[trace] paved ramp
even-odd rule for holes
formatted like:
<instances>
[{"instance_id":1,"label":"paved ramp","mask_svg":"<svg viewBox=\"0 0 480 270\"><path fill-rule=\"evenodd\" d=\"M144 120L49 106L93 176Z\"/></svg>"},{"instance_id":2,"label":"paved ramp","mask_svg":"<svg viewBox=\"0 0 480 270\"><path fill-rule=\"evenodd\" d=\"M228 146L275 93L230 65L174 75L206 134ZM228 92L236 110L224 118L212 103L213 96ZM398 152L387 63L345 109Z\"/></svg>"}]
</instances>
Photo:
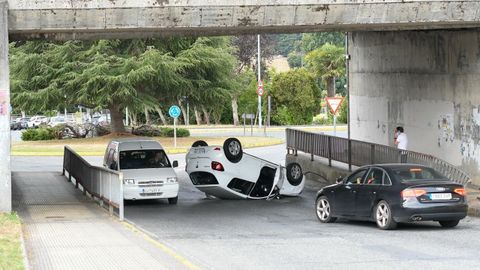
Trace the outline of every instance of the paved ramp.
<instances>
[{"instance_id":1,"label":"paved ramp","mask_svg":"<svg viewBox=\"0 0 480 270\"><path fill-rule=\"evenodd\" d=\"M12 174L13 184L13 202L14 208L20 215L24 223L24 234L29 262L32 269L179 269L186 268L172 257L156 247L154 242L149 242L140 234L132 231L111 217L94 202L86 197L62 176L59 172L36 173L30 172L16 173Z\"/></svg>"}]
</instances>

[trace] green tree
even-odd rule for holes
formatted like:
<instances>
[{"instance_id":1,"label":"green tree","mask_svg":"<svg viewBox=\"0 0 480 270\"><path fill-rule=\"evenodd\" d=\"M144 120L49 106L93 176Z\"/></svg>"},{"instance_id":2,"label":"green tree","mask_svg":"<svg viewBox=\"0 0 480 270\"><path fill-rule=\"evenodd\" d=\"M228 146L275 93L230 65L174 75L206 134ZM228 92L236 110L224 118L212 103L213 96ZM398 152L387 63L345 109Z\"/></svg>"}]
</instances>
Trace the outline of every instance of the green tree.
<instances>
[{"instance_id":1,"label":"green tree","mask_svg":"<svg viewBox=\"0 0 480 270\"><path fill-rule=\"evenodd\" d=\"M323 46L308 53L305 58L307 66L313 73L321 79L324 85L327 90L327 96L331 97L335 96L335 79L340 77L345 76L345 56L344 47L339 47L328 43L323 45Z\"/></svg>"},{"instance_id":2,"label":"green tree","mask_svg":"<svg viewBox=\"0 0 480 270\"><path fill-rule=\"evenodd\" d=\"M304 33L301 40L300 45L301 48L297 49L302 51L306 53L310 52L328 43L340 47L344 47L345 41L345 35L340 32L318 32L316 33Z\"/></svg>"},{"instance_id":3,"label":"green tree","mask_svg":"<svg viewBox=\"0 0 480 270\"><path fill-rule=\"evenodd\" d=\"M274 76L270 93L273 100L273 114L272 121L280 124L304 124L311 123L313 115L319 110L320 92L311 73L302 68L279 74Z\"/></svg>"}]
</instances>

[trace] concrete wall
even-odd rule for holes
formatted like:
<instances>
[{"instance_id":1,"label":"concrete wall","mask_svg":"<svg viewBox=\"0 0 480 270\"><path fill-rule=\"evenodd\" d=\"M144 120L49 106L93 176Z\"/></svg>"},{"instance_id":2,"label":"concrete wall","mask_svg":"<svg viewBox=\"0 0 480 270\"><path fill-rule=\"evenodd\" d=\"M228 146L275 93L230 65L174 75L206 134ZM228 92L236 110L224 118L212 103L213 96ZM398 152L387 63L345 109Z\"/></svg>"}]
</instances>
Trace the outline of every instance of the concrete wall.
<instances>
[{"instance_id":1,"label":"concrete wall","mask_svg":"<svg viewBox=\"0 0 480 270\"><path fill-rule=\"evenodd\" d=\"M480 27L480 2L471 0L444 1L438 0L263 0L120 0L9 0L9 30L12 40L38 38L63 40L72 39L139 38L176 35L217 35L254 33L299 32L334 30L339 31L421 29Z\"/></svg>"},{"instance_id":2,"label":"concrete wall","mask_svg":"<svg viewBox=\"0 0 480 270\"><path fill-rule=\"evenodd\" d=\"M398 125L404 126L409 139L408 150L432 154L462 168L474 176L476 185L480 185L480 172L479 168L480 156L480 28L469 30L443 31L366 32L357 32L349 35L350 71L351 111L351 137L356 139L393 145L393 130Z\"/></svg>"},{"instance_id":3,"label":"concrete wall","mask_svg":"<svg viewBox=\"0 0 480 270\"><path fill-rule=\"evenodd\" d=\"M0 0L0 212L6 212L11 211L11 196L12 192L11 177L10 152L10 102L9 98L10 94L8 55L8 36L7 19L8 8L5 0Z\"/></svg>"}]
</instances>

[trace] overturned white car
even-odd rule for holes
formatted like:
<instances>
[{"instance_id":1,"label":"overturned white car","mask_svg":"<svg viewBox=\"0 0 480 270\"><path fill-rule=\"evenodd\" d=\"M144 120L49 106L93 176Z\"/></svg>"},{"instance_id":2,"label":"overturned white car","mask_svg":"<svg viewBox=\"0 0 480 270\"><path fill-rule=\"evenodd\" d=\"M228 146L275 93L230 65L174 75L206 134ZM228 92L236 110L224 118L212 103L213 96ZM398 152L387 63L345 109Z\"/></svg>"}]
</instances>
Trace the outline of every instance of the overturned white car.
<instances>
[{"instance_id":1,"label":"overturned white car","mask_svg":"<svg viewBox=\"0 0 480 270\"><path fill-rule=\"evenodd\" d=\"M192 146L186 156L186 170L193 184L200 190L207 194L223 199L267 199L282 195L285 196L297 196L302 192L305 184L304 176L300 165L296 163L290 163L285 167L254 156L243 152L240 141L235 138L229 138L224 142L223 146L208 146L205 141L196 141Z\"/></svg>"}]
</instances>

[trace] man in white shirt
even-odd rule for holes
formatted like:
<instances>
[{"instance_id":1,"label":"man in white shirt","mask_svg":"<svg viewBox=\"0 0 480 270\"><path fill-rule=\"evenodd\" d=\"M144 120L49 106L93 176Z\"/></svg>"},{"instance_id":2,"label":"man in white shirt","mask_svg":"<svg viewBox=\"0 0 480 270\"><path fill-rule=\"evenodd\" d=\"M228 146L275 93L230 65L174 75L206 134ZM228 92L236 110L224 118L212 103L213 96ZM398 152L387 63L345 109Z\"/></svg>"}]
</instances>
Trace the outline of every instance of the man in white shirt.
<instances>
[{"instance_id":1,"label":"man in white shirt","mask_svg":"<svg viewBox=\"0 0 480 270\"><path fill-rule=\"evenodd\" d=\"M404 132L404 131L403 127L400 126L396 128L395 133L396 134L395 139L395 145L397 145L397 148L401 150L407 150L408 140L407 136ZM401 161L402 163L406 163L407 159L407 153L403 151L401 153Z\"/></svg>"}]
</instances>

